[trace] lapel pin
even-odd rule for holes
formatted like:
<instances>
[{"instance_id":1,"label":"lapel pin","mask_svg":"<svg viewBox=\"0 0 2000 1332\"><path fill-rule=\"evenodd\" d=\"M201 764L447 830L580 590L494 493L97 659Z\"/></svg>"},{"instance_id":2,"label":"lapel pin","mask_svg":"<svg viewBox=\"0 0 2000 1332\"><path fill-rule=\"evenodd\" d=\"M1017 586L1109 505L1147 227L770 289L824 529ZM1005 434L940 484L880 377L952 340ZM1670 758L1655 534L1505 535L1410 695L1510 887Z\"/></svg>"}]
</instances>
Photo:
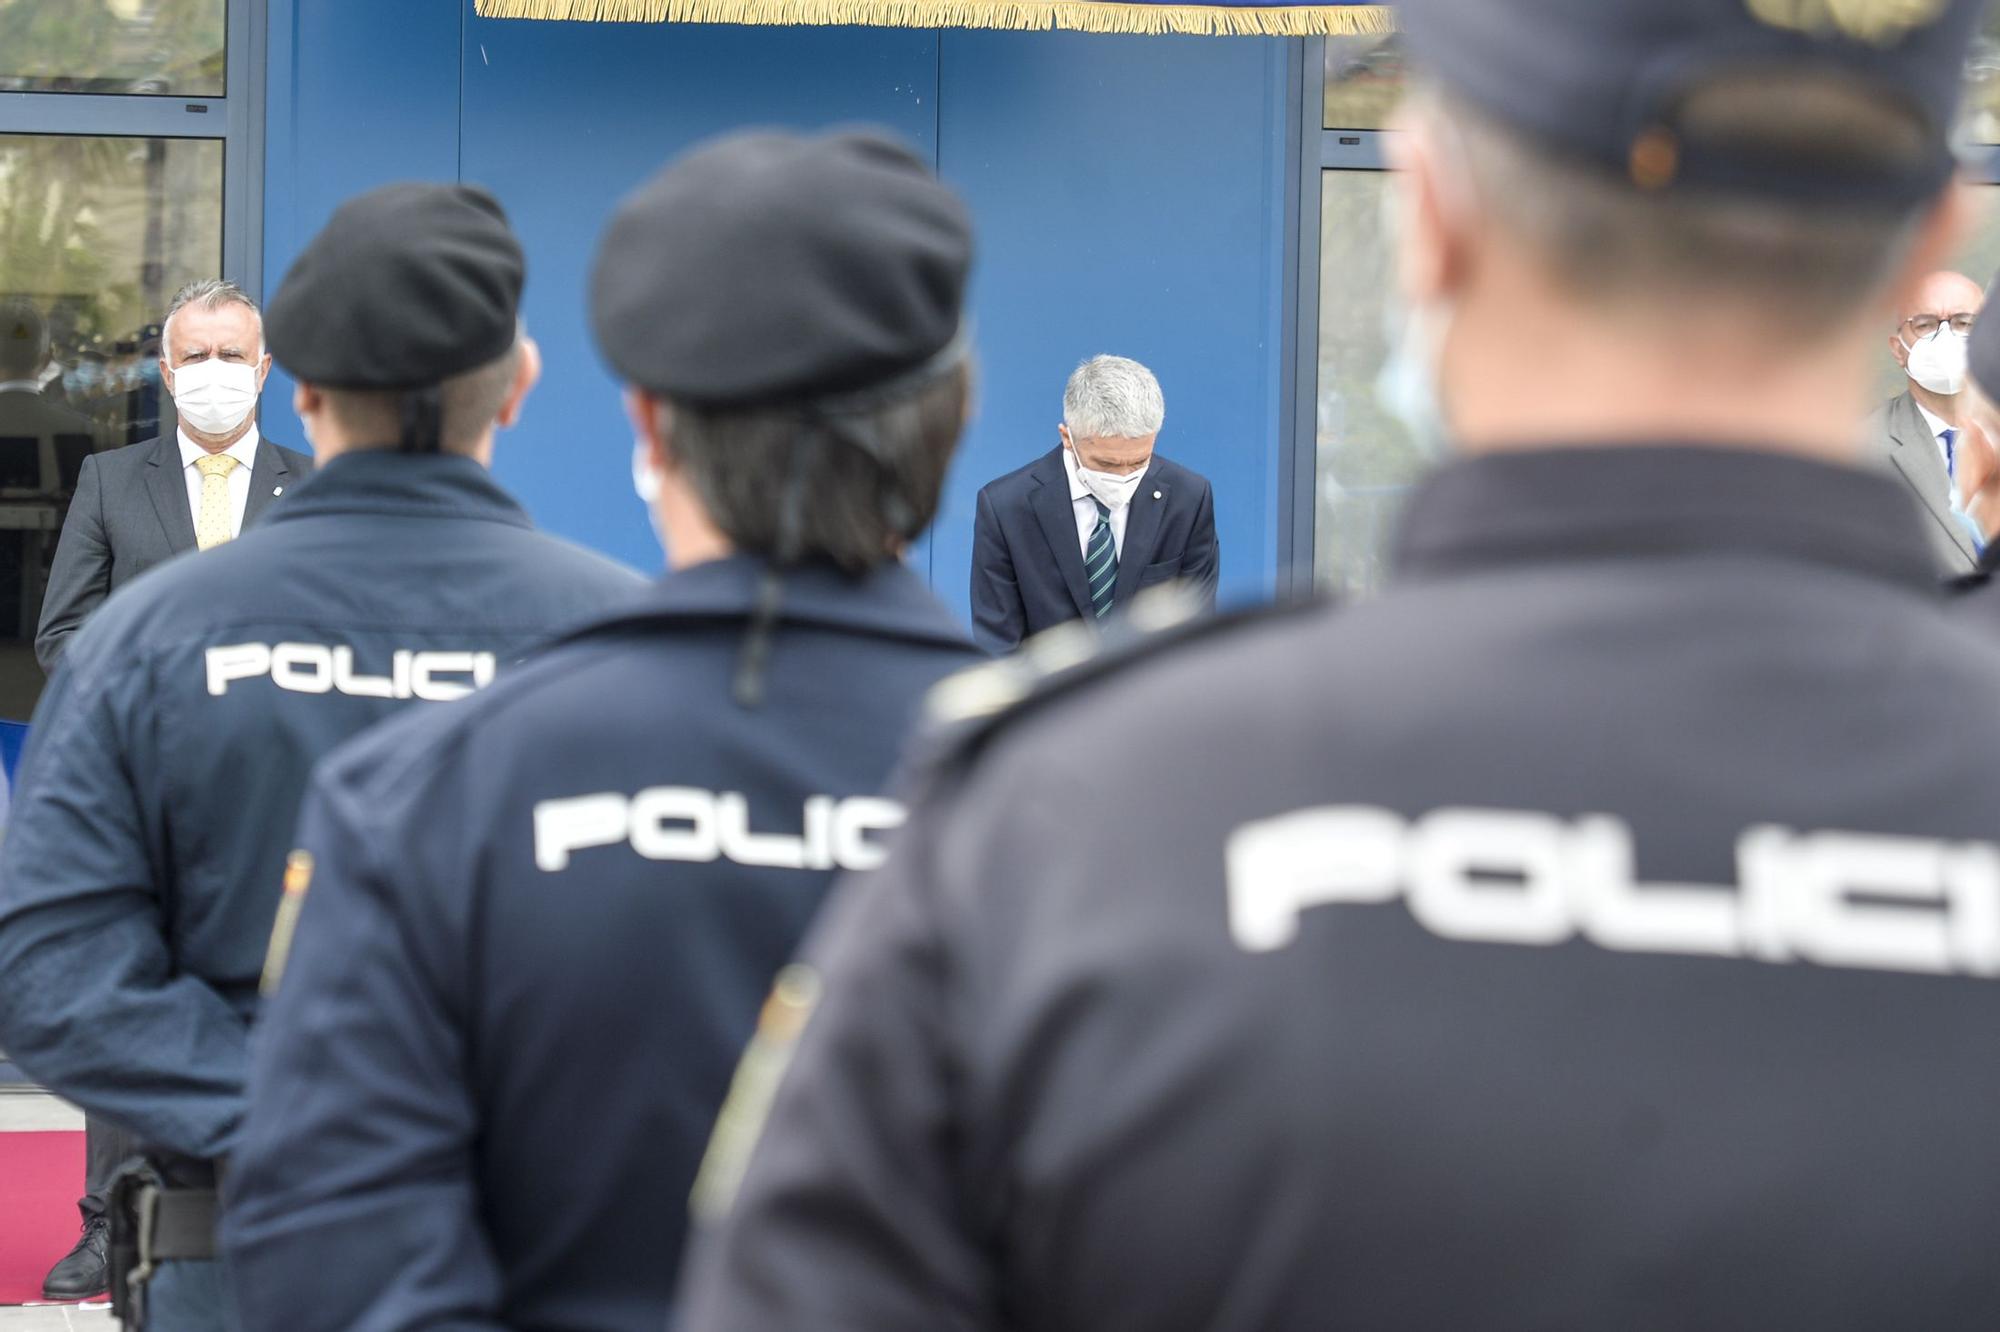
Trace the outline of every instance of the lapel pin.
<instances>
[{"instance_id":1,"label":"lapel pin","mask_svg":"<svg viewBox=\"0 0 2000 1332\"><path fill-rule=\"evenodd\" d=\"M274 489L273 493L274 497L283 495L284 486L279 486Z\"/></svg>"},{"instance_id":2,"label":"lapel pin","mask_svg":"<svg viewBox=\"0 0 2000 1332\"><path fill-rule=\"evenodd\" d=\"M1153 497L1156 501L1163 498L1163 493L1157 490L1153 492Z\"/></svg>"}]
</instances>

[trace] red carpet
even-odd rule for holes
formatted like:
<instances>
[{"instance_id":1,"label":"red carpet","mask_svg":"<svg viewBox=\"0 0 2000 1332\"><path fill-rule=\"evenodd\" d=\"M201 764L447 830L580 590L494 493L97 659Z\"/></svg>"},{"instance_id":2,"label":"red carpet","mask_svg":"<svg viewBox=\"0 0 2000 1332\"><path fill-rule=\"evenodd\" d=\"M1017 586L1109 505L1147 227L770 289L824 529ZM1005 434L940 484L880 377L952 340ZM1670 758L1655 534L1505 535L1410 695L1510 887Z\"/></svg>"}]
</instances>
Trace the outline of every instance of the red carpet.
<instances>
[{"instance_id":1,"label":"red carpet","mask_svg":"<svg viewBox=\"0 0 2000 1332\"><path fill-rule=\"evenodd\" d=\"M41 1282L49 1267L72 1247L78 1235L79 1216L75 1205L84 1171L84 1136L83 1132L0 1132L0 1306L41 1300Z\"/></svg>"}]
</instances>

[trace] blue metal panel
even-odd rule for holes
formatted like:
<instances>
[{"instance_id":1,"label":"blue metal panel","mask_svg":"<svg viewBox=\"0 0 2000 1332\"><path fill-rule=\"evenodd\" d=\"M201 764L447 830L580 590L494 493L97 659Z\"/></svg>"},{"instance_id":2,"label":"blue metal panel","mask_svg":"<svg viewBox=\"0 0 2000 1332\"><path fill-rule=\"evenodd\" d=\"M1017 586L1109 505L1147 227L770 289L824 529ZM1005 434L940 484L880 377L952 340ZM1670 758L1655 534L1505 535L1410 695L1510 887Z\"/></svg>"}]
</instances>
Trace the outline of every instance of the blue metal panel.
<instances>
[{"instance_id":1,"label":"blue metal panel","mask_svg":"<svg viewBox=\"0 0 2000 1332\"><path fill-rule=\"evenodd\" d=\"M521 426L501 438L497 471L546 527L644 567L657 564L657 547L626 481L630 429L586 332L585 281L595 241L612 202L668 156L707 134L752 124L887 123L928 149L972 205L982 238L974 301L983 359L980 414L963 451L936 537L917 557L950 603L964 610L976 488L1053 445L1063 379L1082 357L1105 349L1139 357L1161 373L1170 411L1162 449L1215 482L1227 596L1263 595L1275 582L1283 308L1288 45L1279 41L1000 33L505 22L473 18L469 0L273 0L265 267L272 288L301 243L342 197L389 178L461 176L497 191L530 251L527 318L547 360L545 378ZM287 385L273 384L264 412L272 434L297 441Z\"/></svg>"},{"instance_id":2,"label":"blue metal panel","mask_svg":"<svg viewBox=\"0 0 2000 1332\"><path fill-rule=\"evenodd\" d=\"M962 610L967 606L973 503L978 487L1056 445L1062 386L1073 367L1091 353L1114 352L1144 361L1160 376L1169 411L1160 450L1212 480L1227 597L1265 596L1275 582L1283 313L1288 46L1276 40L952 32L943 36L941 155L942 173L969 198L982 232L975 301L984 368L979 415L954 474L934 556L937 589Z\"/></svg>"},{"instance_id":3,"label":"blue metal panel","mask_svg":"<svg viewBox=\"0 0 2000 1332\"><path fill-rule=\"evenodd\" d=\"M530 255L526 319L545 356L546 374L520 425L500 438L495 471L544 527L644 568L659 567L659 548L629 484L630 432L615 385L588 338L586 280L600 228L617 200L670 156L703 137L748 125L810 126L857 121L888 125L927 149L934 139L937 38L933 33L894 30L508 22L468 19L465 50L464 179L492 188L506 205Z\"/></svg>"},{"instance_id":4,"label":"blue metal panel","mask_svg":"<svg viewBox=\"0 0 2000 1332\"><path fill-rule=\"evenodd\" d=\"M265 179L264 291L271 294L301 247L345 198L375 185L405 179L450 180L457 179L460 94L461 5L441 0L270 0ZM284 444L304 448L303 432L291 410L292 385L282 372L274 371L263 400L263 429Z\"/></svg>"}]
</instances>

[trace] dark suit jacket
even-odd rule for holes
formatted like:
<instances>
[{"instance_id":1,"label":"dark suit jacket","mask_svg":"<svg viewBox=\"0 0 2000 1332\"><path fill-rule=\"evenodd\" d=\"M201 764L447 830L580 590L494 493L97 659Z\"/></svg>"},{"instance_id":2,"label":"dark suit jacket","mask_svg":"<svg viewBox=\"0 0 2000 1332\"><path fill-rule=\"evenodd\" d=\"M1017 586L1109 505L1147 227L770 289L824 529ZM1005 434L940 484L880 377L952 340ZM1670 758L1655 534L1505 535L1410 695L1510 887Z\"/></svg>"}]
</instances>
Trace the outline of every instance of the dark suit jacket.
<instances>
[{"instance_id":1,"label":"dark suit jacket","mask_svg":"<svg viewBox=\"0 0 2000 1332\"><path fill-rule=\"evenodd\" d=\"M177 554L196 548L194 525L177 439L170 436L96 454L84 461L55 554L35 644L37 657L46 673L53 673L68 639L91 612L122 584ZM276 445L264 437L256 449L243 525L246 530L285 488L295 485L313 470L311 456Z\"/></svg>"},{"instance_id":2,"label":"dark suit jacket","mask_svg":"<svg viewBox=\"0 0 2000 1332\"><path fill-rule=\"evenodd\" d=\"M1033 463L990 483L978 493L970 595L975 641L990 654L1009 652L1024 639L1062 622L1088 617L1093 609L1061 445ZM1211 488L1206 479L1156 453L1130 505L1114 600L1121 608L1144 587L1174 579L1186 580L1213 604L1219 573L1219 548L1215 532Z\"/></svg>"}]
</instances>

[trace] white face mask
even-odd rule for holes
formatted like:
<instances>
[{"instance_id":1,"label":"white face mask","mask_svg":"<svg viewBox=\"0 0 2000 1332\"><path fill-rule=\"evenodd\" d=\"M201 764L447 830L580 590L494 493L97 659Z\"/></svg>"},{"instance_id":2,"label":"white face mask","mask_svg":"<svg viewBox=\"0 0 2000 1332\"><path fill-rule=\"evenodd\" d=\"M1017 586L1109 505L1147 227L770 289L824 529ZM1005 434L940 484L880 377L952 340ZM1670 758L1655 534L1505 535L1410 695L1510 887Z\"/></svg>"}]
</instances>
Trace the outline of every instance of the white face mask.
<instances>
[{"instance_id":1,"label":"white face mask","mask_svg":"<svg viewBox=\"0 0 2000 1332\"><path fill-rule=\"evenodd\" d=\"M1107 508L1115 511L1129 506L1148 468L1143 466L1128 475L1095 470L1084 466L1072 447L1071 456L1075 462L1077 474L1087 491Z\"/></svg>"},{"instance_id":2,"label":"white face mask","mask_svg":"<svg viewBox=\"0 0 2000 1332\"><path fill-rule=\"evenodd\" d=\"M661 476L652 464L650 447L644 439L635 441L631 461L631 473L634 492L645 506L648 520L664 552L669 549L665 532L659 520L657 504L661 491Z\"/></svg>"},{"instance_id":3,"label":"white face mask","mask_svg":"<svg viewBox=\"0 0 2000 1332\"><path fill-rule=\"evenodd\" d=\"M1925 389L1941 395L1952 396L1961 392L1965 385L1968 367L1967 338L1945 324L1930 336L1919 340L1914 347L1908 347L1907 373L1909 377Z\"/></svg>"},{"instance_id":4,"label":"white face mask","mask_svg":"<svg viewBox=\"0 0 2000 1332\"><path fill-rule=\"evenodd\" d=\"M241 426L255 409L259 392L257 368L253 365L209 359L174 369L171 390L178 415L196 430L209 435L227 435Z\"/></svg>"}]
</instances>

